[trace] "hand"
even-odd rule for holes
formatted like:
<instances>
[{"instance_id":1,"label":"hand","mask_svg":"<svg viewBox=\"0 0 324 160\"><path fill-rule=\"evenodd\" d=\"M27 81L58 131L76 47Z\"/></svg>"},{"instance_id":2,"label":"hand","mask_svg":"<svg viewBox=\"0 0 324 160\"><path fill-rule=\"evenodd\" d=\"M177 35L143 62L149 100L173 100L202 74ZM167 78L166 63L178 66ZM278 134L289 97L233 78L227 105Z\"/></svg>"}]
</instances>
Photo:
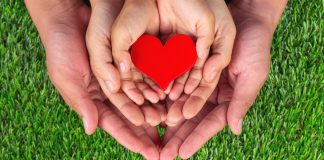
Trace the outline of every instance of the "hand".
<instances>
[{"instance_id":1,"label":"hand","mask_svg":"<svg viewBox=\"0 0 324 160\"><path fill-rule=\"evenodd\" d=\"M189 119L195 116L200 110L217 85L222 69L226 67L230 60L236 32L233 20L225 2L221 0L216 0L198 1L193 1L180 3L180 1L165 1L161 0L159 4L159 8L161 16L161 32L164 32L168 34L183 32L193 35L197 37L197 50L199 55L206 55L199 59L195 67L192 70L187 81L183 76L176 80L170 94L170 99L175 100L182 92L183 87L180 86L186 83L184 91L187 95L183 95L173 103L168 112L166 123L171 126L176 125L182 118ZM210 45L212 55L205 61ZM176 8L180 8L177 10L172 10L172 8ZM164 19L163 14L167 14ZM207 37L211 35L211 40ZM203 72L204 78L201 80ZM180 20L175 19L179 16ZM167 15L172 13L175 15ZM199 84L198 88L194 88ZM172 21L176 22L174 25ZM164 11L163 8L167 8ZM211 13L207 12L210 10Z\"/></svg>"},{"instance_id":2,"label":"hand","mask_svg":"<svg viewBox=\"0 0 324 160\"><path fill-rule=\"evenodd\" d=\"M164 146L161 152L160 159L171 159L175 157L179 154L182 158L186 159L193 155L196 151L214 135L216 134L228 123L233 133L240 134L242 127L242 120L263 84L269 72L270 47L273 33L279 20L271 21L273 16L270 19L259 15L254 14L251 10L250 6L243 3L237 3L229 7L236 23L238 34L235 42L232 60L227 70L224 71L222 75L216 91L212 95L209 100L198 115L194 118L190 120L181 121L180 125L173 128L168 128L163 141ZM276 17L280 17L286 3L281 1L278 5L276 13L270 13ZM265 12L254 12L257 13L262 13L266 12L265 7L255 8L261 9ZM268 16L270 14L264 14Z\"/></svg>"},{"instance_id":3,"label":"hand","mask_svg":"<svg viewBox=\"0 0 324 160\"><path fill-rule=\"evenodd\" d=\"M43 12L44 6L40 5L42 1L30 4L30 1L24 1L39 32L46 51L46 58L49 75L51 80L69 106L75 110L83 120L85 130L87 134L92 134L95 130L99 121L99 126L115 138L120 143L130 150L141 154L148 159L158 159L159 154L156 145L160 144L156 128L150 127L146 124L142 127L137 127L131 124L109 103L104 99L106 99L101 90L98 82L93 75L90 69L87 51L85 44L85 35L86 29L90 16L90 9L80 1L65 1L61 3L56 3L56 10ZM42 14L42 18L36 17ZM48 21L39 21L41 20L50 20Z\"/></svg>"},{"instance_id":4,"label":"hand","mask_svg":"<svg viewBox=\"0 0 324 160\"><path fill-rule=\"evenodd\" d=\"M92 0L91 3L92 9L92 13L87 32L87 45L89 50L91 65L94 74L98 80L101 87L105 94L114 105L133 123L137 125L141 125L145 121L153 125L159 124L163 115L160 115L157 108L146 105L140 107L137 105L143 105L144 102L144 97L153 103L156 103L159 99L165 97L164 93L161 90L159 95L145 82L141 73L135 69L133 69L124 73L123 70L119 72L112 63L114 58L116 64L120 64L121 60L129 60L129 55L128 51L133 42L128 40L135 40L146 31L146 26L149 33L155 33L154 26L147 26L145 25L155 24L152 21L153 17L144 17L150 15L154 15L154 7L151 3L143 2L137 3L133 1L126 0L123 7L123 1L121 0L108 1L104 0ZM140 16L143 22L138 22L138 16ZM143 97L142 95L138 90L139 88L145 96ZM129 67L122 65L124 69ZM145 16L141 16L144 12ZM119 89L121 85L122 90ZM149 83L152 85L155 83Z\"/></svg>"},{"instance_id":5,"label":"hand","mask_svg":"<svg viewBox=\"0 0 324 160\"><path fill-rule=\"evenodd\" d=\"M185 74L176 80L168 88L166 92L171 100L175 100L179 98L183 91L187 94L191 94L194 90L199 84L202 78L202 68L205 60L208 54L210 48L214 40L215 32L215 18L211 10L205 0L201 1L193 1L179 0L175 1L171 0L158 0L158 6L160 17L160 32L162 41L164 42L168 39L175 34L186 34L191 36L197 39L196 45L196 49L198 54L198 58L196 63L191 71Z\"/></svg>"},{"instance_id":6,"label":"hand","mask_svg":"<svg viewBox=\"0 0 324 160\"><path fill-rule=\"evenodd\" d=\"M173 159L179 155L183 159L188 159L196 152L214 135L223 129L226 124L226 112L230 99L230 95L231 93L225 82L221 80L218 86L209 98L207 102L202 109L194 118L187 120L183 120L178 123L177 126L171 127L167 127L163 140L162 145L162 149L160 153L160 158L165 160L169 159ZM224 94L220 97L219 94Z\"/></svg>"},{"instance_id":7,"label":"hand","mask_svg":"<svg viewBox=\"0 0 324 160\"><path fill-rule=\"evenodd\" d=\"M233 50L232 59L227 71L228 73L228 80L233 92L227 113L227 118L228 124L234 134L240 134L242 130L242 122L245 115L254 101L257 95L267 78L270 68L270 50L274 31L280 19L282 13L288 0L280 0L249 3L241 0L229 6L237 29L237 35Z\"/></svg>"}]
</instances>

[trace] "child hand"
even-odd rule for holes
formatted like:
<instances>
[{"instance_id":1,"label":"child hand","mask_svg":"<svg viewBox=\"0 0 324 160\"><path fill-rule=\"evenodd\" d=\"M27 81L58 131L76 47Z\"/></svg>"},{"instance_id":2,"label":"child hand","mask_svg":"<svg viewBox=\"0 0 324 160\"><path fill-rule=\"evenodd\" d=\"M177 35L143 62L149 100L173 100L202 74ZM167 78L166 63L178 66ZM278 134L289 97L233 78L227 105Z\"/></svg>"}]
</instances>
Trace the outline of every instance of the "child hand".
<instances>
[{"instance_id":1,"label":"child hand","mask_svg":"<svg viewBox=\"0 0 324 160\"><path fill-rule=\"evenodd\" d=\"M178 1L170 0L158 0L158 5L160 17L160 27L161 37L162 41L164 41L174 34L186 34L191 36L197 39L196 45L196 49L198 54L198 59L192 70L176 80L174 82L173 86L168 88L167 93L170 92L168 97L172 100L178 99L183 91L187 94L191 94L194 90L199 84L202 78L202 69L205 61L208 55L209 49L214 41L215 33L215 18L208 4L205 0L198 1L176 0Z\"/></svg>"},{"instance_id":2,"label":"child hand","mask_svg":"<svg viewBox=\"0 0 324 160\"><path fill-rule=\"evenodd\" d=\"M139 105L144 104L144 98L148 100L152 103L157 103L160 99L164 99L165 95L158 87L154 86L149 86L145 83L144 78L140 72L136 70L131 61L129 50L130 50L131 46L139 37L145 33L155 35L157 35L159 31L159 17L157 7L155 1L139 0L136 1L132 0L126 0L124 5L120 13L113 24L111 41L112 47L112 51L114 62L118 67L120 72L122 86L121 84L122 89L129 98ZM155 83L148 83L153 85ZM155 90L151 89L154 88Z\"/></svg>"},{"instance_id":3,"label":"child hand","mask_svg":"<svg viewBox=\"0 0 324 160\"><path fill-rule=\"evenodd\" d=\"M185 84L184 92L190 95L183 95L172 104L169 108L166 124L171 125L175 125L183 118L188 119L192 118L198 113L214 90L218 82L221 72L229 63L234 42L236 31L234 23L226 4L223 0L190 1L190 2L160 0L158 4L161 17L161 32L167 35L175 33L183 33L190 34L197 37L197 51L199 56L200 56L195 67L191 70L188 80L182 77L176 80L170 94L170 98L176 98L171 96L175 91L178 98L182 90L180 86ZM211 54L207 60L209 46L211 49ZM180 16L183 16L183 18L176 19ZM165 13L166 14L165 18L163 18ZM214 24L210 24L211 21ZM212 17L210 14L211 11Z\"/></svg>"},{"instance_id":4,"label":"child hand","mask_svg":"<svg viewBox=\"0 0 324 160\"><path fill-rule=\"evenodd\" d=\"M159 100L159 96L149 87L144 82L141 73L133 69L129 70L120 74L113 64L113 56L117 57L119 61L115 61L118 65L122 59L130 63L125 66L132 66L127 56L123 57L127 53L117 50L123 46L126 52L132 44L131 39L135 40L138 38L133 36L143 34L147 29L149 33L153 33L154 31L152 26L146 26L154 23L150 23L153 18L142 16L141 14L149 16L153 14L145 14L148 12L152 12L151 6L143 2L137 3L134 1L126 1L123 6L123 0L106 1L102 0L93 0L91 2L92 12L87 32L86 39L88 49L90 57L91 68L105 94L109 99L120 111L125 117L135 125L139 125L143 124L144 120L153 125L155 125L161 121L160 114L155 107L148 107L148 105L138 106L144 104L144 98L138 90L137 88L138 87L143 92L144 96L152 102L155 103ZM141 15L143 22L139 22L136 18ZM156 24L158 30L158 18L155 18ZM133 80L137 81L137 87L133 84ZM112 29L113 23L116 20L114 29ZM112 47L116 49L112 53ZM116 18L119 13L121 15L116 19ZM113 53L124 53L122 54L115 54ZM127 29L135 29L131 31ZM121 85L122 91L119 89ZM137 104L133 103L134 100Z\"/></svg>"}]
</instances>

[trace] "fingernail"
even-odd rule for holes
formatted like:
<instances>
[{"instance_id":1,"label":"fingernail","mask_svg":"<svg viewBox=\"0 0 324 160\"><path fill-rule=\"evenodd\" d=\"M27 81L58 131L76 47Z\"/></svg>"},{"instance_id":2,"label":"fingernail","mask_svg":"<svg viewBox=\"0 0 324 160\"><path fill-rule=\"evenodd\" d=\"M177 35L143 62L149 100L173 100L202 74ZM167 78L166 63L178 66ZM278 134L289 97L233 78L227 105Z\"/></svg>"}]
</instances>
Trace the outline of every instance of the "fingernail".
<instances>
[{"instance_id":1,"label":"fingernail","mask_svg":"<svg viewBox=\"0 0 324 160\"><path fill-rule=\"evenodd\" d=\"M238 122L237 127L240 134L242 130L242 125L243 121L241 118Z\"/></svg>"},{"instance_id":2,"label":"fingernail","mask_svg":"<svg viewBox=\"0 0 324 160\"><path fill-rule=\"evenodd\" d=\"M210 81L213 81L216 77L216 71L213 71L210 75Z\"/></svg>"},{"instance_id":3,"label":"fingernail","mask_svg":"<svg viewBox=\"0 0 324 160\"><path fill-rule=\"evenodd\" d=\"M115 87L112 82L108 80L108 81L105 82L109 91L112 92L116 91L115 90Z\"/></svg>"},{"instance_id":4,"label":"fingernail","mask_svg":"<svg viewBox=\"0 0 324 160\"><path fill-rule=\"evenodd\" d=\"M88 125L87 121L83 118L82 120L83 120L84 129L87 134L88 134Z\"/></svg>"},{"instance_id":5,"label":"fingernail","mask_svg":"<svg viewBox=\"0 0 324 160\"><path fill-rule=\"evenodd\" d=\"M125 63L121 62L119 65L121 72L126 72L127 71L127 67L126 67Z\"/></svg>"}]
</instances>

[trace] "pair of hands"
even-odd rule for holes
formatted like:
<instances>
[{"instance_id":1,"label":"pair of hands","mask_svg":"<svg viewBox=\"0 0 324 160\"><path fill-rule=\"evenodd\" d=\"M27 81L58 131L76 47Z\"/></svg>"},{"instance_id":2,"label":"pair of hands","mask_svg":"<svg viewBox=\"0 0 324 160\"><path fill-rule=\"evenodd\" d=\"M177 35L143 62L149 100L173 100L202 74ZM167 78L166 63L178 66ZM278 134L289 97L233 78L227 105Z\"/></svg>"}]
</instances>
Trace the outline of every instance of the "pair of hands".
<instances>
[{"instance_id":1,"label":"pair of hands","mask_svg":"<svg viewBox=\"0 0 324 160\"><path fill-rule=\"evenodd\" d=\"M48 69L51 80L63 97L66 102L78 113L83 120L86 133L91 134L98 126L114 137L119 142L128 149L141 154L148 159L165 159L172 158L179 155L183 158L188 158L193 154L211 137L219 131L228 123L230 127L235 134L240 134L242 127L242 119L255 98L265 80L269 70L269 53L272 36L274 30L277 22L274 22L265 16L259 15L257 11L258 7L253 9L244 3L235 3L229 7L236 24L237 34L232 57L229 67L222 74L217 88L213 92L199 114L195 118L188 120L181 119L176 127L168 127L163 140L161 141L154 127L150 127L147 123L141 126L135 126L124 117L119 110L114 107L105 97L101 90L98 82L92 73L89 63L88 55L85 43L85 36L90 17L90 9L80 1L70 1L62 4L56 3L55 13L53 10L43 9L50 16L42 18L37 17L39 14L37 6L25 1L28 9L37 27L46 50L46 56ZM160 145L164 146L160 151L159 147ZM276 15L279 19L281 13Z\"/></svg>"},{"instance_id":2,"label":"pair of hands","mask_svg":"<svg viewBox=\"0 0 324 160\"><path fill-rule=\"evenodd\" d=\"M183 119L189 119L195 116L201 109L217 85L221 72L229 64L236 31L235 26L227 6L223 0L186 1L182 0L175 1L171 0L143 0L139 1L129 0L117 0L113 1L99 0L92 0L91 3L92 12L86 36L87 47L89 52L92 71L97 79L103 91L108 98L122 113L127 118L133 123L138 126L146 122L154 126L164 121L169 126L175 126ZM155 35L160 35L162 41L166 41L171 36L178 33L190 35L196 38L197 43L196 45L198 56L197 62L191 71L174 81L165 92L161 90L151 81L134 68L131 62L129 51L132 44L144 33ZM174 102L166 113L159 104L155 105L159 100L164 100L167 95ZM212 55L208 58L210 47ZM153 104L152 108L145 100Z\"/></svg>"}]
</instances>

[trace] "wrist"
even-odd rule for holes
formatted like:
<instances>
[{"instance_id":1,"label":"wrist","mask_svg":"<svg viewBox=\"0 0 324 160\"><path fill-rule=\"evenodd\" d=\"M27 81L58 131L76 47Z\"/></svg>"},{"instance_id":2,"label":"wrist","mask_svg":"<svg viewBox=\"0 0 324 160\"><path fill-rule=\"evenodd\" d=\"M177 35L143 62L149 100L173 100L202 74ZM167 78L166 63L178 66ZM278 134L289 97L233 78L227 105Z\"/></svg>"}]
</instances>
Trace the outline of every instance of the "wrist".
<instances>
[{"instance_id":1,"label":"wrist","mask_svg":"<svg viewBox=\"0 0 324 160\"><path fill-rule=\"evenodd\" d=\"M61 1L53 0L44 1L42 0L36 0L32 1L28 0L24 0L29 13L33 21L38 29L41 28L46 28L51 26L56 23L59 19L64 19L69 13L70 12L74 12L83 5L83 2L78 0L59 0Z\"/></svg>"},{"instance_id":2,"label":"wrist","mask_svg":"<svg viewBox=\"0 0 324 160\"><path fill-rule=\"evenodd\" d=\"M246 14L249 14L250 17L256 18L260 21L267 24L270 27L274 30L278 24L282 14L288 1L289 0L235 0L233 4L233 6L237 8Z\"/></svg>"}]
</instances>

